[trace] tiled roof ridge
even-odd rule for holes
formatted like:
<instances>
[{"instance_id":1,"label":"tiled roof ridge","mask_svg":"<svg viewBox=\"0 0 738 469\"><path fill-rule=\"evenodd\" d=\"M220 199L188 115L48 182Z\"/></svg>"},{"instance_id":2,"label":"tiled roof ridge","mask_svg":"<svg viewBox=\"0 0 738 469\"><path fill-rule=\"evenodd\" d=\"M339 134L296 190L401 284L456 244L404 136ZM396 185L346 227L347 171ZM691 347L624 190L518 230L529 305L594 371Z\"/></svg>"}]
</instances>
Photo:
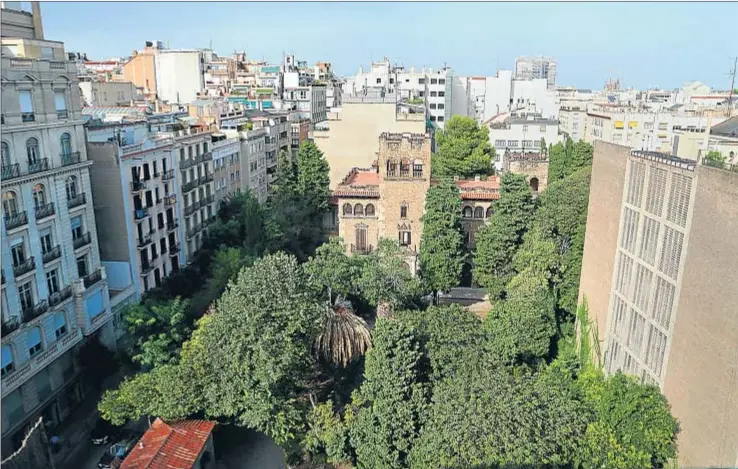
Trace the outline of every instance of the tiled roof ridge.
<instances>
[{"instance_id":1,"label":"tiled roof ridge","mask_svg":"<svg viewBox=\"0 0 738 469\"><path fill-rule=\"evenodd\" d=\"M165 427L168 431L166 437L162 439L161 443L153 454L153 455L142 469L150 468L159 453L165 446L167 442L170 438L174 430L174 428L160 418L157 418L151 428L160 428ZM137 444L141 443L142 437Z\"/></svg>"}]
</instances>

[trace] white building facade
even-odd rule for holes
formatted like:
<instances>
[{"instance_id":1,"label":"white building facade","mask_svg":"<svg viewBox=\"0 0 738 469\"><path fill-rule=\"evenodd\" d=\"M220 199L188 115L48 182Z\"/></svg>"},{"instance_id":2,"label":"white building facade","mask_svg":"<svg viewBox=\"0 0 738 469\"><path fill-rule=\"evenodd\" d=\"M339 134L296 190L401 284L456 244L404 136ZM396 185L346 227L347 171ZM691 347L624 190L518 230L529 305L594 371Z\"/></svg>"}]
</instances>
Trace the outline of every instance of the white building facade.
<instances>
[{"instance_id":1,"label":"white building facade","mask_svg":"<svg viewBox=\"0 0 738 469\"><path fill-rule=\"evenodd\" d=\"M205 87L205 79L204 58L201 50L155 49L155 67L157 91L159 99L173 103L184 104L189 103L197 99L197 93L204 91Z\"/></svg>"}]
</instances>

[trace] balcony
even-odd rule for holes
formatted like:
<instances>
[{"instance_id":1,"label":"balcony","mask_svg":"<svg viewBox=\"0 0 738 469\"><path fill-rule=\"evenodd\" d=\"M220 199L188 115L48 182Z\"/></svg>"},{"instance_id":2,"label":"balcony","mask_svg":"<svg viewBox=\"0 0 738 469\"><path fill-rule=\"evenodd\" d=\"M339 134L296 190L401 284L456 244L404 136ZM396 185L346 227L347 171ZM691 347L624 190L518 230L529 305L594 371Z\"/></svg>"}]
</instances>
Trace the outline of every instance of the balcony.
<instances>
[{"instance_id":1,"label":"balcony","mask_svg":"<svg viewBox=\"0 0 738 469\"><path fill-rule=\"evenodd\" d=\"M79 193L79 194L73 197L68 199L68 209L70 210L72 209L83 205L86 204L86 193Z\"/></svg>"},{"instance_id":2,"label":"balcony","mask_svg":"<svg viewBox=\"0 0 738 469\"><path fill-rule=\"evenodd\" d=\"M149 274L154 268L154 266L149 263L142 264L140 276L145 276Z\"/></svg>"},{"instance_id":3,"label":"balcony","mask_svg":"<svg viewBox=\"0 0 738 469\"><path fill-rule=\"evenodd\" d=\"M35 207L36 220L39 221L45 218L55 215L55 209L53 203L49 203L44 205L38 206Z\"/></svg>"},{"instance_id":4,"label":"balcony","mask_svg":"<svg viewBox=\"0 0 738 469\"><path fill-rule=\"evenodd\" d=\"M184 212L185 216L189 216L200 208L200 202L196 201L186 207L185 208Z\"/></svg>"},{"instance_id":5,"label":"balcony","mask_svg":"<svg viewBox=\"0 0 738 469\"><path fill-rule=\"evenodd\" d=\"M138 248L141 249L145 247L152 242L152 237L150 233L147 233L142 236L138 241Z\"/></svg>"},{"instance_id":6,"label":"balcony","mask_svg":"<svg viewBox=\"0 0 738 469\"><path fill-rule=\"evenodd\" d=\"M35 122L35 114L32 112L22 112L21 115L21 121L25 123L30 122Z\"/></svg>"},{"instance_id":7,"label":"balcony","mask_svg":"<svg viewBox=\"0 0 738 469\"><path fill-rule=\"evenodd\" d=\"M167 224L167 231L172 231L176 229L179 226L177 222L175 221L168 221Z\"/></svg>"},{"instance_id":8,"label":"balcony","mask_svg":"<svg viewBox=\"0 0 738 469\"><path fill-rule=\"evenodd\" d=\"M137 221L143 220L145 218L149 216L148 207L143 207L145 208L135 209L134 212L134 219Z\"/></svg>"},{"instance_id":9,"label":"balcony","mask_svg":"<svg viewBox=\"0 0 738 469\"><path fill-rule=\"evenodd\" d=\"M89 232L88 232L76 238L73 238L73 247L75 250L87 245L91 243L91 236Z\"/></svg>"},{"instance_id":10,"label":"balcony","mask_svg":"<svg viewBox=\"0 0 738 469\"><path fill-rule=\"evenodd\" d=\"M186 231L187 240L188 239L192 239L200 230L201 232L202 225L200 224L196 224Z\"/></svg>"},{"instance_id":11,"label":"balcony","mask_svg":"<svg viewBox=\"0 0 738 469\"><path fill-rule=\"evenodd\" d=\"M171 206L175 204L176 202L176 195L174 194L171 195L164 198L164 202L165 206Z\"/></svg>"},{"instance_id":12,"label":"balcony","mask_svg":"<svg viewBox=\"0 0 738 469\"><path fill-rule=\"evenodd\" d=\"M71 286L68 286L57 292L50 295L48 301L51 308L55 307L60 304L72 297L72 290Z\"/></svg>"},{"instance_id":13,"label":"balcony","mask_svg":"<svg viewBox=\"0 0 738 469\"><path fill-rule=\"evenodd\" d=\"M171 169L167 171L162 173L162 180L164 181L168 181L174 179L175 175L175 170L173 169Z\"/></svg>"},{"instance_id":14,"label":"balcony","mask_svg":"<svg viewBox=\"0 0 738 469\"><path fill-rule=\"evenodd\" d=\"M192 158L188 158L180 160L179 164L180 170L185 170L197 164L197 159L194 157L190 157Z\"/></svg>"},{"instance_id":15,"label":"balcony","mask_svg":"<svg viewBox=\"0 0 738 469\"><path fill-rule=\"evenodd\" d=\"M210 194L211 195L207 195L202 201L201 199L201 206L206 206L211 204L214 203L214 195Z\"/></svg>"},{"instance_id":16,"label":"balcony","mask_svg":"<svg viewBox=\"0 0 738 469\"><path fill-rule=\"evenodd\" d=\"M13 271L16 278L20 277L34 270L35 268L35 258L32 256L22 262L13 265Z\"/></svg>"},{"instance_id":17,"label":"balcony","mask_svg":"<svg viewBox=\"0 0 738 469\"><path fill-rule=\"evenodd\" d=\"M203 184L208 183L213 181L213 173L209 172L206 172L204 175L199 178L200 184Z\"/></svg>"},{"instance_id":18,"label":"balcony","mask_svg":"<svg viewBox=\"0 0 738 469\"><path fill-rule=\"evenodd\" d=\"M42 254L42 260L44 265L49 263L61 257L61 247L58 245Z\"/></svg>"},{"instance_id":19,"label":"balcony","mask_svg":"<svg viewBox=\"0 0 738 469\"><path fill-rule=\"evenodd\" d=\"M28 168L28 173L31 174L49 170L48 158L42 158L33 163L29 163Z\"/></svg>"},{"instance_id":20,"label":"balcony","mask_svg":"<svg viewBox=\"0 0 738 469\"><path fill-rule=\"evenodd\" d=\"M373 246L369 245L363 245L356 246L358 245L351 244L350 249L351 253L364 254L368 254L372 252L373 248Z\"/></svg>"},{"instance_id":21,"label":"balcony","mask_svg":"<svg viewBox=\"0 0 738 469\"><path fill-rule=\"evenodd\" d=\"M85 288L89 288L100 281L102 278L102 273L101 269L97 269L97 270L84 277L83 278Z\"/></svg>"},{"instance_id":22,"label":"balcony","mask_svg":"<svg viewBox=\"0 0 738 469\"><path fill-rule=\"evenodd\" d=\"M183 184L182 189L183 193L189 192L190 191L196 188L199 184L199 180L196 178L187 183Z\"/></svg>"},{"instance_id":23,"label":"balcony","mask_svg":"<svg viewBox=\"0 0 738 469\"><path fill-rule=\"evenodd\" d=\"M138 180L140 181L132 181L131 183L131 187L133 192L139 192L145 189L146 187L146 181L142 180Z\"/></svg>"},{"instance_id":24,"label":"balcony","mask_svg":"<svg viewBox=\"0 0 738 469\"><path fill-rule=\"evenodd\" d=\"M702 158L702 165L711 167L721 169L733 172L738 172L738 164L732 164L725 161L721 161L708 158Z\"/></svg>"},{"instance_id":25,"label":"balcony","mask_svg":"<svg viewBox=\"0 0 738 469\"><path fill-rule=\"evenodd\" d=\"M2 179L5 180L16 178L20 176L20 168L18 163L7 165L2 165Z\"/></svg>"},{"instance_id":26,"label":"balcony","mask_svg":"<svg viewBox=\"0 0 738 469\"><path fill-rule=\"evenodd\" d=\"M68 119L69 115L68 111L66 110L57 110L56 112L58 120L59 119Z\"/></svg>"},{"instance_id":27,"label":"balcony","mask_svg":"<svg viewBox=\"0 0 738 469\"><path fill-rule=\"evenodd\" d=\"M176 255L181 250L180 245L181 244L177 243L173 245L170 245L169 250L169 255L172 256Z\"/></svg>"},{"instance_id":28,"label":"balcony","mask_svg":"<svg viewBox=\"0 0 738 469\"><path fill-rule=\"evenodd\" d=\"M32 306L23 309L23 322L29 322L45 313L49 308L47 300L43 300L38 303Z\"/></svg>"},{"instance_id":29,"label":"balcony","mask_svg":"<svg viewBox=\"0 0 738 469\"><path fill-rule=\"evenodd\" d=\"M69 153L62 153L61 156L62 166L67 166L80 163L81 159L80 152L73 152Z\"/></svg>"},{"instance_id":30,"label":"balcony","mask_svg":"<svg viewBox=\"0 0 738 469\"><path fill-rule=\"evenodd\" d=\"M5 224L6 230L10 230L18 228L28 224L28 219L26 211L22 211L5 217Z\"/></svg>"},{"instance_id":31,"label":"balcony","mask_svg":"<svg viewBox=\"0 0 738 469\"><path fill-rule=\"evenodd\" d=\"M2 321L2 328L1 332L3 337L7 336L19 328L22 322L16 318L10 318L10 319Z\"/></svg>"}]
</instances>

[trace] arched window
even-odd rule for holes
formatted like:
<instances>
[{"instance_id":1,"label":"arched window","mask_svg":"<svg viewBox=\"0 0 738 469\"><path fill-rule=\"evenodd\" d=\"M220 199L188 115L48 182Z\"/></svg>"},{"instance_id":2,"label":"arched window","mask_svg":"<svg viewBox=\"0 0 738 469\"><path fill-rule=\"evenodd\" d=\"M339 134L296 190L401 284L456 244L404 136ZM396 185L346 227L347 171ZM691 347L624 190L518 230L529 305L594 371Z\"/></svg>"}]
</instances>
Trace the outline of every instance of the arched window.
<instances>
[{"instance_id":1,"label":"arched window","mask_svg":"<svg viewBox=\"0 0 738 469\"><path fill-rule=\"evenodd\" d=\"M26 144L28 164L33 165L38 164L40 157L39 145L37 139L32 137L27 140Z\"/></svg>"},{"instance_id":2,"label":"arched window","mask_svg":"<svg viewBox=\"0 0 738 469\"><path fill-rule=\"evenodd\" d=\"M77 177L73 175L67 178L66 183L66 192L67 200L71 200L77 197L78 193Z\"/></svg>"},{"instance_id":3,"label":"arched window","mask_svg":"<svg viewBox=\"0 0 738 469\"><path fill-rule=\"evenodd\" d=\"M410 166L410 162L406 159L402 159L400 163L400 176L403 177L409 177Z\"/></svg>"},{"instance_id":4,"label":"arched window","mask_svg":"<svg viewBox=\"0 0 738 469\"><path fill-rule=\"evenodd\" d=\"M397 162L388 160L387 163L387 176L392 177L398 176L397 175Z\"/></svg>"},{"instance_id":5,"label":"arched window","mask_svg":"<svg viewBox=\"0 0 738 469\"><path fill-rule=\"evenodd\" d=\"M483 218L484 212L483 208L481 207L476 207L474 210L474 218L479 218L479 219Z\"/></svg>"},{"instance_id":6,"label":"arched window","mask_svg":"<svg viewBox=\"0 0 738 469\"><path fill-rule=\"evenodd\" d=\"M407 218L408 206L409 205L405 202L402 202L400 208L400 217L403 219Z\"/></svg>"},{"instance_id":7,"label":"arched window","mask_svg":"<svg viewBox=\"0 0 738 469\"><path fill-rule=\"evenodd\" d=\"M68 133L64 133L61 137L61 146L62 156L70 156L72 152L71 137L72 136Z\"/></svg>"},{"instance_id":8,"label":"arched window","mask_svg":"<svg viewBox=\"0 0 738 469\"><path fill-rule=\"evenodd\" d=\"M350 203L345 203L343 206L343 215L352 215L352 207Z\"/></svg>"},{"instance_id":9,"label":"arched window","mask_svg":"<svg viewBox=\"0 0 738 469\"><path fill-rule=\"evenodd\" d=\"M473 210L472 207L468 206L464 206L462 214L463 218L472 218L473 214Z\"/></svg>"},{"instance_id":10,"label":"arched window","mask_svg":"<svg viewBox=\"0 0 738 469\"><path fill-rule=\"evenodd\" d=\"M492 216L493 212L493 210L491 206L487 208L486 213L486 217L489 218Z\"/></svg>"},{"instance_id":11,"label":"arched window","mask_svg":"<svg viewBox=\"0 0 738 469\"><path fill-rule=\"evenodd\" d=\"M5 343L2 347L2 367L0 373L3 377L10 373L14 370L13 354L11 346Z\"/></svg>"},{"instance_id":12,"label":"arched window","mask_svg":"<svg viewBox=\"0 0 738 469\"><path fill-rule=\"evenodd\" d=\"M364 212L363 207L362 205L357 203L354 207L354 215L357 216L363 216Z\"/></svg>"},{"instance_id":13,"label":"arched window","mask_svg":"<svg viewBox=\"0 0 738 469\"><path fill-rule=\"evenodd\" d=\"M33 195L34 207L37 208L45 206L46 204L45 190L43 185L39 183L33 187Z\"/></svg>"},{"instance_id":14,"label":"arched window","mask_svg":"<svg viewBox=\"0 0 738 469\"><path fill-rule=\"evenodd\" d=\"M8 143L3 141L2 144L2 166L10 166L11 164L10 151Z\"/></svg>"},{"instance_id":15,"label":"arched window","mask_svg":"<svg viewBox=\"0 0 738 469\"><path fill-rule=\"evenodd\" d=\"M368 216L374 216L375 214L375 209L373 204L367 204L365 208L365 215Z\"/></svg>"},{"instance_id":16,"label":"arched window","mask_svg":"<svg viewBox=\"0 0 738 469\"><path fill-rule=\"evenodd\" d=\"M538 192L539 188L539 182L538 178L534 177L530 179L530 186L533 192Z\"/></svg>"},{"instance_id":17,"label":"arched window","mask_svg":"<svg viewBox=\"0 0 738 469\"><path fill-rule=\"evenodd\" d=\"M41 330L38 326L32 328L28 330L26 341L30 357L37 355L42 349Z\"/></svg>"},{"instance_id":18,"label":"arched window","mask_svg":"<svg viewBox=\"0 0 738 469\"><path fill-rule=\"evenodd\" d=\"M6 218L8 218L17 215L18 211L18 203L16 194L12 191L5 191L2 196L4 214Z\"/></svg>"},{"instance_id":19,"label":"arched window","mask_svg":"<svg viewBox=\"0 0 738 469\"><path fill-rule=\"evenodd\" d=\"M67 333L67 328L66 319L64 311L59 311L54 314L54 321L55 335L57 339L61 338L63 336Z\"/></svg>"}]
</instances>

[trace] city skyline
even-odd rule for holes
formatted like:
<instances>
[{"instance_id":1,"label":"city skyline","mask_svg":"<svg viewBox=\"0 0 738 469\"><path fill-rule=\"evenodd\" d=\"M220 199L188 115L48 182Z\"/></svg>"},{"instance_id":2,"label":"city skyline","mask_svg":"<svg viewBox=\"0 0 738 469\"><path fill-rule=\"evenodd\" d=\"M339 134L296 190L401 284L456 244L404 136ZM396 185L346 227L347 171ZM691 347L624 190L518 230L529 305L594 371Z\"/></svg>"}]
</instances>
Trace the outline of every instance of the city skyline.
<instances>
[{"instance_id":1,"label":"city skyline","mask_svg":"<svg viewBox=\"0 0 738 469\"><path fill-rule=\"evenodd\" d=\"M159 40L173 48L211 48L224 56L243 48L250 58L278 62L284 52L310 62L330 61L339 75L350 75L386 56L398 64L439 68L446 63L459 75L494 75L498 69L513 69L516 56L546 55L555 57L558 63L557 84L600 90L608 78L618 78L624 87L676 89L689 81L700 81L716 89L728 89L731 81L727 74L738 51L731 48L731 23L711 21L716 17L725 18L738 15L738 3L677 3L664 8L662 4L622 4L542 3L496 4L468 3L453 4L381 3L330 3L330 11L315 3L178 3L176 8L178 23L160 21L173 10L173 3L42 2L46 35L65 42L66 50L86 53L91 60L130 55L132 50L142 48L145 41ZM288 18L302 18L302 23L288 22ZM701 33L709 22L710 36ZM203 8L212 22L203 21ZM577 27L560 28L569 21ZM112 18L102 24L99 18ZM595 30L600 38L589 36ZM692 29L700 34L685 34ZM100 42L100 36L111 40ZM85 28L71 26L82 23Z\"/></svg>"}]
</instances>

